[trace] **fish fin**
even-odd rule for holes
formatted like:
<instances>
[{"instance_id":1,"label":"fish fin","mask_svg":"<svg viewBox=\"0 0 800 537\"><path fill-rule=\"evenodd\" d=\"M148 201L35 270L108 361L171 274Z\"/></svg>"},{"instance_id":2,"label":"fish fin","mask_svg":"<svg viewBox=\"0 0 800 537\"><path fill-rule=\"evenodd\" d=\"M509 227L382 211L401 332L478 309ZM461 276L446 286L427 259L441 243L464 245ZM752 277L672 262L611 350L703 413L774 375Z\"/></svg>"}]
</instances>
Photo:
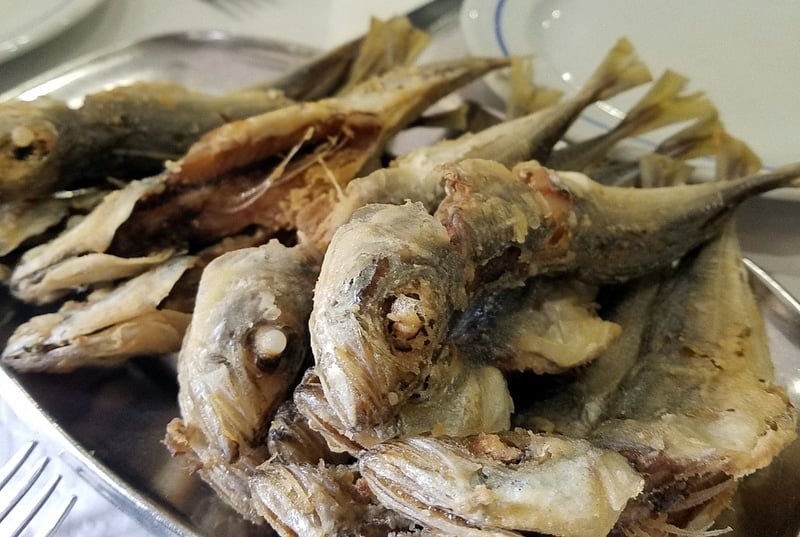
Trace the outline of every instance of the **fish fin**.
<instances>
[{"instance_id":1,"label":"fish fin","mask_svg":"<svg viewBox=\"0 0 800 537\"><path fill-rule=\"evenodd\" d=\"M344 87L339 90L340 95L346 93L357 85L374 76L380 76L394 67L412 64L429 44L432 38L428 33L414 27L407 17L395 17L385 21L376 18L372 18L369 29L348 74L348 79Z\"/></svg>"},{"instance_id":2,"label":"fish fin","mask_svg":"<svg viewBox=\"0 0 800 537\"><path fill-rule=\"evenodd\" d=\"M533 58L529 56L511 57L511 63L508 75L508 84L509 90L506 102L506 115L510 119L527 115L556 103L563 95L563 91L548 87L539 85L534 82Z\"/></svg>"},{"instance_id":3,"label":"fish fin","mask_svg":"<svg viewBox=\"0 0 800 537\"><path fill-rule=\"evenodd\" d=\"M626 38L621 38L609 52L605 58L581 89L581 91L596 96L598 100L608 99L621 92L652 80L652 76L648 68L639 58L631 42Z\"/></svg>"},{"instance_id":4,"label":"fish fin","mask_svg":"<svg viewBox=\"0 0 800 537\"><path fill-rule=\"evenodd\" d=\"M723 129L717 129L713 135L713 140L716 146L716 157L715 180L727 180L756 173L761 169L763 165L761 160L751 148L743 141L731 135Z\"/></svg>"},{"instance_id":5,"label":"fish fin","mask_svg":"<svg viewBox=\"0 0 800 537\"><path fill-rule=\"evenodd\" d=\"M655 83L640 101L629 110L619 126L629 133L629 136L642 134L670 124L705 116L713 112L714 107L710 100L702 93L698 92L687 95L680 95L689 79L673 71L667 70Z\"/></svg>"},{"instance_id":6,"label":"fish fin","mask_svg":"<svg viewBox=\"0 0 800 537\"><path fill-rule=\"evenodd\" d=\"M712 108L707 114L683 129L662 141L654 151L659 154L682 159L688 159L715 154L716 148L713 138L714 131L723 128L716 109Z\"/></svg>"},{"instance_id":7,"label":"fish fin","mask_svg":"<svg viewBox=\"0 0 800 537\"><path fill-rule=\"evenodd\" d=\"M693 172L694 168L683 161L655 153L651 153L642 157L639 161L640 176L639 177L639 186L642 188L650 188L666 186L673 186L687 183Z\"/></svg>"}]
</instances>

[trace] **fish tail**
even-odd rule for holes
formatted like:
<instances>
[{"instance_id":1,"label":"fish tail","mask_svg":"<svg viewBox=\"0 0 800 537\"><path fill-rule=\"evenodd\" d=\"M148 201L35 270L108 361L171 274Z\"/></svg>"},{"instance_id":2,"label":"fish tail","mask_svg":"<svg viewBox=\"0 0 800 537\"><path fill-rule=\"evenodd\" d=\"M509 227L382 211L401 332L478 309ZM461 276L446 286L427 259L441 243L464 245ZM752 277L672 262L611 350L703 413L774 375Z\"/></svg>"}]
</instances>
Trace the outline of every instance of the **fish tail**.
<instances>
[{"instance_id":1,"label":"fish tail","mask_svg":"<svg viewBox=\"0 0 800 537\"><path fill-rule=\"evenodd\" d=\"M727 180L753 174L762 168L762 161L754 151L743 141L731 135L723 129L717 129L713 135L713 140L716 146L716 157L715 176L716 180Z\"/></svg>"},{"instance_id":2,"label":"fish tail","mask_svg":"<svg viewBox=\"0 0 800 537\"><path fill-rule=\"evenodd\" d=\"M650 188L686 184L690 178L694 168L683 161L655 153L651 153L642 157L639 161L639 186L642 188Z\"/></svg>"},{"instance_id":3,"label":"fish tail","mask_svg":"<svg viewBox=\"0 0 800 537\"><path fill-rule=\"evenodd\" d=\"M510 119L527 115L556 103L563 95L563 91L545 86L539 85L534 82L533 58L529 56L523 57L512 57L508 77L509 94L506 100L506 115Z\"/></svg>"},{"instance_id":4,"label":"fish tail","mask_svg":"<svg viewBox=\"0 0 800 537\"><path fill-rule=\"evenodd\" d=\"M430 43L432 36L424 31L414 27L408 18L400 16L385 21L373 17L370 23L370 28L350 68L347 82L338 92L343 94L362 82L374 76L380 76L396 66L412 64Z\"/></svg>"},{"instance_id":5,"label":"fish tail","mask_svg":"<svg viewBox=\"0 0 800 537\"><path fill-rule=\"evenodd\" d=\"M662 141L654 151L658 154L686 160L699 157L712 155L716 153L716 147L713 137L715 132L723 127L716 110L712 107L707 114L683 129Z\"/></svg>"},{"instance_id":6,"label":"fish tail","mask_svg":"<svg viewBox=\"0 0 800 537\"><path fill-rule=\"evenodd\" d=\"M624 91L652 80L652 76L648 68L639 58L633 46L627 38L623 38L618 41L582 88L581 93L594 100L602 100L610 98Z\"/></svg>"},{"instance_id":7,"label":"fish tail","mask_svg":"<svg viewBox=\"0 0 800 537\"><path fill-rule=\"evenodd\" d=\"M714 107L710 100L702 93L698 92L687 95L680 95L688 81L686 77L668 69L656 82L638 103L630 109L620 124L620 128L626 131L629 136L642 134L670 124L705 116L713 112Z\"/></svg>"}]
</instances>

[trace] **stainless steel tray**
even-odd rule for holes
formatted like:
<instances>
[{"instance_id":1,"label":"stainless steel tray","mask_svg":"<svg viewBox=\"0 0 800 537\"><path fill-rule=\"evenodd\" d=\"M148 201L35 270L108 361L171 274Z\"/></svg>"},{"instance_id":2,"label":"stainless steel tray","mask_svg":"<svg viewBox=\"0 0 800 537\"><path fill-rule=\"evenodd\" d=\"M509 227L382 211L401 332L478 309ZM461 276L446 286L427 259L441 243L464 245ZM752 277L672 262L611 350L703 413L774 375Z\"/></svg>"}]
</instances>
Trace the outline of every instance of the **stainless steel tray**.
<instances>
[{"instance_id":1,"label":"stainless steel tray","mask_svg":"<svg viewBox=\"0 0 800 537\"><path fill-rule=\"evenodd\" d=\"M162 443L167 422L178 415L176 382L173 370L158 358L141 358L115 370L90 369L63 376L19 374L0 368L0 390L35 427L48 428L60 436L66 462L113 503L151 529L157 536L270 535L268 529L251 526L218 500L214 493L196 477L187 475L182 460L171 458ZM45 74L1 96L31 99L43 94L75 102L91 91L136 80L172 80L203 91L218 92L262 82L286 71L313 52L308 48L277 42L242 39L218 33L165 35L82 60ZM766 470L747 480L737 497L736 508L721 523L733 525L737 536L796 537L800 534L800 442L796 442ZM750 263L752 282L766 319L779 382L787 387L795 405L800 405L800 305L757 267ZM431 28L436 38L430 55L454 55L464 52L457 30L456 1L439 1L417 22ZM6 341L15 325L37 312L0 294L0 306L14 317L0 328L0 341Z\"/></svg>"}]
</instances>

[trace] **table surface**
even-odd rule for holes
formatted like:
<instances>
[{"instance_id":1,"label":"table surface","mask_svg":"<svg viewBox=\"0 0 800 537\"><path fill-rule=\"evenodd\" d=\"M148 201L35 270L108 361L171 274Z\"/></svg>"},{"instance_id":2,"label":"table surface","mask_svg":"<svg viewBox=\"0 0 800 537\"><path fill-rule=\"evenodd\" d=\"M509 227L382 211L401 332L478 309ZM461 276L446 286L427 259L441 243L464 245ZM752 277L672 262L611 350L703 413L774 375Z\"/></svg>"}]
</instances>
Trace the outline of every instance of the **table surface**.
<instances>
[{"instance_id":1,"label":"table surface","mask_svg":"<svg viewBox=\"0 0 800 537\"><path fill-rule=\"evenodd\" d=\"M353 0L222 0L215 2L196 0L106 0L80 22L32 50L0 65L0 93L63 63L95 51L135 41L149 36L176 31L218 29L241 35L264 37L323 48L327 48L363 32L369 15L384 17L403 12L422 4L423 0L372 0L368 2ZM737 215L742 246L745 254L767 270L797 298L800 294L800 202L768 197L747 201ZM77 493L79 501L59 533L63 536L105 536L113 532L129 536L144 537L150 534L136 522L116 509L55 458L51 466L65 474L66 487L61 487L58 494ZM24 417L17 416L9 403L0 398L0 461L5 460L17 446L32 438L41 440L40 450L56 455L54 442L29 428Z\"/></svg>"}]
</instances>

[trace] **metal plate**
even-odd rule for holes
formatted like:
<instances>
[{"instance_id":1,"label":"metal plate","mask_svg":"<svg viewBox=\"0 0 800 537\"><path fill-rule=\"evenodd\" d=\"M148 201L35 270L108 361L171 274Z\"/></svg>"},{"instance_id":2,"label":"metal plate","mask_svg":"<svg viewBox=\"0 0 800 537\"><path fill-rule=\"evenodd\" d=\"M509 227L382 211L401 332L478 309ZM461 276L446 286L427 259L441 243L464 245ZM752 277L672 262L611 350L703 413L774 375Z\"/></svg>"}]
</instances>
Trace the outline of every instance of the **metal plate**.
<instances>
[{"instance_id":1,"label":"metal plate","mask_svg":"<svg viewBox=\"0 0 800 537\"><path fill-rule=\"evenodd\" d=\"M0 392L13 403L17 412L35 428L54 430L60 436L66 462L117 506L162 536L264 535L270 532L252 526L219 501L213 492L196 477L187 474L183 461L171 458L162 443L167 422L178 415L176 381L173 368L159 358L140 358L112 370L89 369L66 375L19 375L0 367ZM299 63L311 50L277 42L245 40L217 33L166 35L75 63L39 77L0 98L49 95L77 103L89 92L135 80L171 80L208 92L218 92L265 81ZM720 523L736 527L735 536L796 537L800 534L800 442L795 442L766 470L746 480L736 500L736 508ZM786 385L795 405L800 405L800 306L773 281L751 264L752 284L764 312L780 384ZM458 4L449 0L451 19L437 19L432 55L460 53L455 14ZM36 313L34 309L18 304L6 294L0 296L0 308L15 315L0 328L0 341L6 341L14 326ZM227 76L217 76L223 65Z\"/></svg>"}]
</instances>

